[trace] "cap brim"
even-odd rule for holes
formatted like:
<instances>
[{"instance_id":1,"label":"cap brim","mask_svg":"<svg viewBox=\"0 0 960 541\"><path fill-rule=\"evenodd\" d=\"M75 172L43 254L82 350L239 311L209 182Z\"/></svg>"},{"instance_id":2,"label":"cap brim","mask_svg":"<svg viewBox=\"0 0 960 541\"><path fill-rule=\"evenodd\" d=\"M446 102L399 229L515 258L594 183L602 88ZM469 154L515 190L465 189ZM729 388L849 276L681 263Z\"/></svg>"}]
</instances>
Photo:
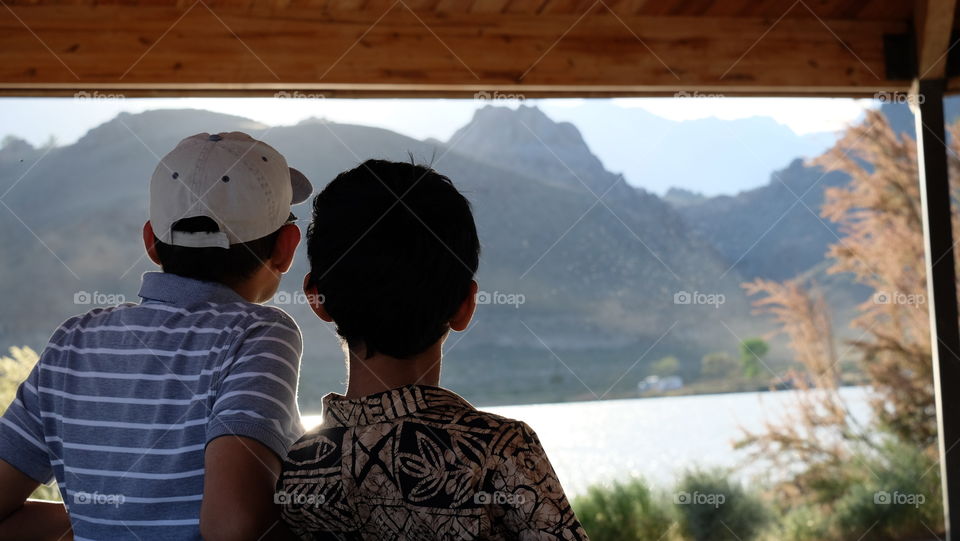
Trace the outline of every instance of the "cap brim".
<instances>
[{"instance_id":1,"label":"cap brim","mask_svg":"<svg viewBox=\"0 0 960 541\"><path fill-rule=\"evenodd\" d=\"M291 205L301 203L307 200L313 191L312 185L305 175L293 167L289 168L292 188L292 198Z\"/></svg>"}]
</instances>

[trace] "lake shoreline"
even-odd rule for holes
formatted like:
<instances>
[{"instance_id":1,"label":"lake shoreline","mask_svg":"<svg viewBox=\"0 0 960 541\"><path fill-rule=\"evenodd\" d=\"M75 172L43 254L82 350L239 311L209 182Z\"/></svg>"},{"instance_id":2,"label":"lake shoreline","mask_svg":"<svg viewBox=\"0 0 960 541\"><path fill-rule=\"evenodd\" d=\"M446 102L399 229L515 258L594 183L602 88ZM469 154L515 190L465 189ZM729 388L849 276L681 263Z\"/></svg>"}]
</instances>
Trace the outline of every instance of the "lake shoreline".
<instances>
[{"instance_id":1,"label":"lake shoreline","mask_svg":"<svg viewBox=\"0 0 960 541\"><path fill-rule=\"evenodd\" d=\"M733 443L744 436L745 432L761 430L767 422L776 420L793 407L798 392L819 392L815 389L808 391L755 392L706 394L644 398L623 398L542 404L523 404L481 407L484 411L524 421L536 431L565 489L570 495L583 494L588 486L633 477L641 477L656 485L669 486L685 468L737 468L744 478L763 471L763 464L747 462L745 453L734 449ZM844 387L839 390L858 422L865 424L872 416L866 387ZM309 428L319 423L319 415L304 415L304 425Z\"/></svg>"}]
</instances>

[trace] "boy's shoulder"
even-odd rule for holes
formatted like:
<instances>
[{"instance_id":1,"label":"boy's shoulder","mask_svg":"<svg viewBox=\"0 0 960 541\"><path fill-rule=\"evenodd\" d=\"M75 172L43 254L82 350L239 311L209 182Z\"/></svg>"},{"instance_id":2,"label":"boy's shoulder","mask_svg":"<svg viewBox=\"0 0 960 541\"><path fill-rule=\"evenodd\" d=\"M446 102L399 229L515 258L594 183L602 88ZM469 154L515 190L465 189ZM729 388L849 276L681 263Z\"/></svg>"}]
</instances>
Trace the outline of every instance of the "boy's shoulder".
<instances>
[{"instance_id":1,"label":"boy's shoulder","mask_svg":"<svg viewBox=\"0 0 960 541\"><path fill-rule=\"evenodd\" d=\"M103 325L113 319L122 312L138 306L137 303L127 302L111 306L97 307L91 309L86 312L74 315L62 322L54 331L49 342L56 343L66 336L78 330L89 328L95 328Z\"/></svg>"},{"instance_id":2,"label":"boy's shoulder","mask_svg":"<svg viewBox=\"0 0 960 541\"><path fill-rule=\"evenodd\" d=\"M282 324L291 327L299 332L299 327L293 317L284 310L278 307L270 305L253 303L246 301L238 301L229 305L222 305L226 309L233 309L246 314L246 318L255 322L274 323Z\"/></svg>"},{"instance_id":3,"label":"boy's shoulder","mask_svg":"<svg viewBox=\"0 0 960 541\"><path fill-rule=\"evenodd\" d=\"M288 313L279 307L240 300L226 303L207 303L202 306L183 307L159 303L141 303L127 302L111 306L97 307L86 312L72 316L63 322L54 333L67 332L80 328L95 327L110 321L129 318L131 324L140 312L165 312L173 316L179 315L184 316L200 315L221 316L235 316L231 319L260 321L286 324L299 330L297 323Z\"/></svg>"},{"instance_id":4,"label":"boy's shoulder","mask_svg":"<svg viewBox=\"0 0 960 541\"><path fill-rule=\"evenodd\" d=\"M342 451L341 447L349 440L355 443L383 437L397 440L394 449L409 449L416 453L427 440L442 449L462 448L467 443L475 452L485 456L497 448L523 441L529 443L536 440L536 434L525 422L478 409L454 392L440 387L410 386L356 400L349 400L336 394L324 397L324 409L321 424L307 432L291 447L289 459L294 463L311 460L321 455L327 455L333 459Z\"/></svg>"},{"instance_id":5,"label":"boy's shoulder","mask_svg":"<svg viewBox=\"0 0 960 541\"><path fill-rule=\"evenodd\" d=\"M120 334L132 332L142 336L137 342L144 342L153 330L165 336L172 332L185 337L192 332L208 333L213 329L222 328L224 333L240 335L253 333L262 334L272 334L278 332L299 354L302 340L299 326L287 312L277 307L242 301L223 303L210 303L187 307L148 302L136 303L129 302L107 307L97 307L67 319L51 333L47 347L56 350L68 349L81 344L95 345L105 341L112 344Z\"/></svg>"}]
</instances>

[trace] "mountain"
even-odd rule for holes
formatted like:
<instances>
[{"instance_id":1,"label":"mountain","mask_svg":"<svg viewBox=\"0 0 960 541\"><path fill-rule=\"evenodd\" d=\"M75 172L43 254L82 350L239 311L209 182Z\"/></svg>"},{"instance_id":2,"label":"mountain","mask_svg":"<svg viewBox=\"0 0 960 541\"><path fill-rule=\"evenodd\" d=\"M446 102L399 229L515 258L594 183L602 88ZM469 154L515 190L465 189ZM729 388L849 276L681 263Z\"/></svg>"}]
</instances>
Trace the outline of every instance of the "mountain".
<instances>
[{"instance_id":1,"label":"mountain","mask_svg":"<svg viewBox=\"0 0 960 541\"><path fill-rule=\"evenodd\" d=\"M678 188L670 189L664 199L670 203L692 229L718 250L746 279L761 278L784 280L796 277L814 281L823 287L837 322L848 322L855 311L855 306L867 299L870 293L868 289L853 282L851 275L827 275L829 264L825 256L829 246L839 241L840 235L837 225L820 216L825 190L830 187L846 185L850 178L842 172L828 172L795 158L787 167L774 171L765 185L730 196L705 197L700 194ZM907 104L884 103L880 109L896 132L912 138L915 132L914 117ZM960 118L960 99L952 98L945 101L945 115L950 123ZM843 325L838 325L838 333L847 335L851 332Z\"/></svg>"},{"instance_id":2,"label":"mountain","mask_svg":"<svg viewBox=\"0 0 960 541\"><path fill-rule=\"evenodd\" d=\"M774 171L765 185L730 196L707 197L678 188L671 189L665 198L679 212L690 227L714 246L748 279L760 277L778 280L788 279L806 272L822 263L828 247L839 240L839 232L835 224L819 216L825 190L830 187L846 185L850 178L842 172L826 172L795 158L788 166ZM910 137L914 136L914 118L906 104L882 104L881 110L896 131ZM945 116L951 120L960 119L960 99L953 98L945 102Z\"/></svg>"},{"instance_id":3,"label":"mountain","mask_svg":"<svg viewBox=\"0 0 960 541\"><path fill-rule=\"evenodd\" d=\"M797 158L785 168L771 174L771 180L767 185L732 196L722 196L678 203L675 196L672 203L688 225L720 251L731 264L746 279L764 278L779 281L801 277L806 283L815 283L823 292L832 313L835 333L843 339L857 338L858 332L847 324L855 315L857 306L869 298L871 290L854 282L851 274L830 275L827 271L830 265L826 255L829 245L839 242L841 235L836 224L820 216L826 187L845 185L850 180L846 174L838 172L825 173L821 168L809 166Z\"/></svg>"},{"instance_id":4,"label":"mountain","mask_svg":"<svg viewBox=\"0 0 960 541\"><path fill-rule=\"evenodd\" d=\"M663 196L664 201L677 208L700 204L707 200L708 197L699 192L694 191L682 188L672 187Z\"/></svg>"},{"instance_id":5,"label":"mountain","mask_svg":"<svg viewBox=\"0 0 960 541\"><path fill-rule=\"evenodd\" d=\"M621 176L607 171L585 142L578 129L569 122L554 122L538 108L520 105L516 110L505 108L488 106L476 112L472 121L455 132L446 145L457 152L494 165L505 166L523 175L557 187L579 191L585 188L599 196L610 191L615 196L626 197L633 191Z\"/></svg>"},{"instance_id":6,"label":"mountain","mask_svg":"<svg viewBox=\"0 0 960 541\"><path fill-rule=\"evenodd\" d=\"M801 159L795 159L787 167L771 173L769 184L731 196L720 196L674 206L690 226L721 252L728 261L747 279L760 277L777 280L792 278L822 262L828 245L837 241L839 233L835 224L819 216L825 188L846 184L850 180L845 174L838 172L825 173L820 167L807 167Z\"/></svg>"},{"instance_id":7,"label":"mountain","mask_svg":"<svg viewBox=\"0 0 960 541\"><path fill-rule=\"evenodd\" d=\"M339 172L371 157L428 162L455 181L474 206L483 248L479 280L492 303L481 306L473 326L449 339L444 382L480 403L556 400L629 392L657 358L672 354L681 359L683 375L695 378L701 356L710 351L736 351L738 337L760 335L771 326L753 315L740 287L743 277L722 252L691 228L680 213L657 196L627 184L622 176L606 170L571 124L554 122L537 109L524 107L516 111L486 107L447 142L419 141L382 129L312 120L292 126L265 126L243 118L195 110L164 110L120 115L66 147L37 149L11 138L0 151L0 249L6 258L0 269L0 291L10 307L0 321L0 344L41 346L61 320L91 308L84 300L135 299L139 274L155 267L144 257L139 234L147 215L147 185L157 161L183 137L193 133L244 130L276 147L320 188ZM295 303L282 305L301 323L305 337L302 399L305 409L316 408L324 393L342 390L343 364L333 330L316 319L304 305ZM302 254L280 288L294 300L307 265ZM305 227L309 208L295 209ZM497 304L502 299L523 300L517 304Z\"/></svg>"},{"instance_id":8,"label":"mountain","mask_svg":"<svg viewBox=\"0 0 960 541\"><path fill-rule=\"evenodd\" d=\"M662 195L673 185L710 195L733 192L765 184L771 172L781 168L795 158L816 156L833 144L836 136L832 133L815 133L800 135L769 117L753 117L730 120L707 118L678 121L664 118L639 107L625 107L614 100L586 100L574 108L552 107L545 103L551 117L572 122L585 134L586 143L594 150L608 170L622 173L629 183ZM680 103L685 99L692 103L700 98L677 99Z\"/></svg>"}]
</instances>

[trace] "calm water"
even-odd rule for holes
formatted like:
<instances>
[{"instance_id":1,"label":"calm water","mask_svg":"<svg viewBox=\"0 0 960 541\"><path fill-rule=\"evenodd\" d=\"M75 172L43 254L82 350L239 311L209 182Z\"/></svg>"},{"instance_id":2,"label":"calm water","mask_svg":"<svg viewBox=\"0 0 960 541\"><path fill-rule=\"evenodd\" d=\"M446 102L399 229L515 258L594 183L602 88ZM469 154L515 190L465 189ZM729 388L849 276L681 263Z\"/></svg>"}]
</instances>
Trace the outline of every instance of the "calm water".
<instances>
[{"instance_id":1,"label":"calm water","mask_svg":"<svg viewBox=\"0 0 960 541\"><path fill-rule=\"evenodd\" d=\"M777 421L795 401L797 391L770 393L741 393L660 398L597 401L569 403L487 407L481 409L527 422L538 434L568 494L580 494L592 483L620 479L628 475L640 476L656 484L667 485L684 469L693 466L736 466L742 464L746 455L732 448L732 442L742 435L742 429L760 430L766 420ZM841 391L855 417L863 423L870 417L864 388L846 388ZM311 427L319 422L319 416L304 416L304 424Z\"/></svg>"}]
</instances>

